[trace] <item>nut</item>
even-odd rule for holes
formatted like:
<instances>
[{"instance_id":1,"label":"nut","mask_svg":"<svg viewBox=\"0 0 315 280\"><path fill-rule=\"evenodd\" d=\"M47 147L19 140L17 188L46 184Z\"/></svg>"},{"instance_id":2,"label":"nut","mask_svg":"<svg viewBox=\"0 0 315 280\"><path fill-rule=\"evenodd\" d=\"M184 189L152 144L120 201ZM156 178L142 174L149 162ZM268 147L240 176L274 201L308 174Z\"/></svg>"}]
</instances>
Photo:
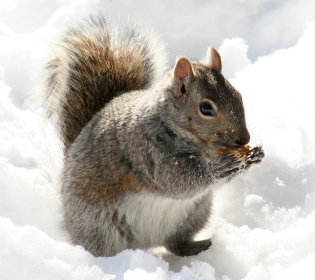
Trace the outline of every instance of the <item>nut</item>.
<instances>
[{"instance_id":1,"label":"nut","mask_svg":"<svg viewBox=\"0 0 315 280\"><path fill-rule=\"evenodd\" d=\"M247 145L242 146L237 148L234 147L222 148L218 150L214 157L216 159L226 155L231 155L235 157L239 157L241 161L242 160L245 160L251 152L252 150L251 146L247 144Z\"/></svg>"}]
</instances>

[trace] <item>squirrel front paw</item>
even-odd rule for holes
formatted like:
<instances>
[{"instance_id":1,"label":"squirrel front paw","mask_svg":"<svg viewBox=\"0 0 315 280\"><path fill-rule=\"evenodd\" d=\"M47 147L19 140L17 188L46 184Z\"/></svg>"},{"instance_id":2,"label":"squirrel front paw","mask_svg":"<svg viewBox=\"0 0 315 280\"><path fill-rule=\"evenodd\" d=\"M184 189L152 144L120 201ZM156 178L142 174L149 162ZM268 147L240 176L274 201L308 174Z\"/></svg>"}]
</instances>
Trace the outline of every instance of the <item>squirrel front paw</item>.
<instances>
[{"instance_id":1,"label":"squirrel front paw","mask_svg":"<svg viewBox=\"0 0 315 280\"><path fill-rule=\"evenodd\" d=\"M241 156L237 157L232 155L229 155L223 156L215 160L214 164L216 172L217 178L217 179L228 178L229 178L241 172L242 171L247 169L254 164L260 163L264 157L264 153L261 146L257 147L253 147L246 156L247 157Z\"/></svg>"},{"instance_id":2,"label":"squirrel front paw","mask_svg":"<svg viewBox=\"0 0 315 280\"><path fill-rule=\"evenodd\" d=\"M227 155L221 157L214 162L215 168L216 177L217 179L221 179L229 177L235 175L246 168L246 163L244 160L240 160L240 158L232 155Z\"/></svg>"}]
</instances>

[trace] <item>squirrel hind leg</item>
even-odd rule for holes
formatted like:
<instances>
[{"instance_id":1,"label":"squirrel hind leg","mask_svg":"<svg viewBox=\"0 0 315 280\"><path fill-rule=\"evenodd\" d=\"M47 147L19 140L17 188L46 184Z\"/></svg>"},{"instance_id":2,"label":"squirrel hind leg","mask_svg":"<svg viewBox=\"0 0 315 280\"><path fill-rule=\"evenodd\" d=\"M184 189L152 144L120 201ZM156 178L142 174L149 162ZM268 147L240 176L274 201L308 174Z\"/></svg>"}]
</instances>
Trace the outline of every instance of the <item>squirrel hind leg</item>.
<instances>
[{"instance_id":1,"label":"squirrel hind leg","mask_svg":"<svg viewBox=\"0 0 315 280\"><path fill-rule=\"evenodd\" d=\"M179 225L175 233L167 238L164 245L169 251L178 256L189 256L196 255L203 251L207 250L212 244L210 239L207 239L199 241L194 241L193 238L199 231L205 227L208 221L210 216L212 200L211 196L205 195L204 197L195 203L195 205L188 214L186 219Z\"/></svg>"}]
</instances>

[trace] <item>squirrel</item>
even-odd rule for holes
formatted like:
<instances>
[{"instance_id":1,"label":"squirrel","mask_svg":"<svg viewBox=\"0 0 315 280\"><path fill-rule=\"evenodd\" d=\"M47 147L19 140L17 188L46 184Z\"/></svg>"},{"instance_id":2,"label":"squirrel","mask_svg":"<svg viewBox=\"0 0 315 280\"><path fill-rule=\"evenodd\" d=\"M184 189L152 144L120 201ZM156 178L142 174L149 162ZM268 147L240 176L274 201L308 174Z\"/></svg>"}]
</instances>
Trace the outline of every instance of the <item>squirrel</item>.
<instances>
[{"instance_id":1,"label":"squirrel","mask_svg":"<svg viewBox=\"0 0 315 280\"><path fill-rule=\"evenodd\" d=\"M195 255L209 248L212 239L195 241L194 237L207 223L211 215L212 193L215 185L226 182L252 165L261 161L265 154L260 146L245 160L230 155L214 158L216 151L223 147L239 147L248 143L250 138L246 123L241 94L222 76L220 55L214 47L209 47L206 58L201 61L194 61L181 56L170 71L165 71L165 57L162 44L152 35L135 26L129 26L119 29L112 27L102 15L89 17L79 24L68 27L57 45L52 57L45 63L45 94L48 116L54 119L64 147L64 160L61 178L61 196L65 228L74 244L81 245L95 256L112 256L125 249L148 248L162 246L175 255L182 256Z\"/></svg>"}]
</instances>

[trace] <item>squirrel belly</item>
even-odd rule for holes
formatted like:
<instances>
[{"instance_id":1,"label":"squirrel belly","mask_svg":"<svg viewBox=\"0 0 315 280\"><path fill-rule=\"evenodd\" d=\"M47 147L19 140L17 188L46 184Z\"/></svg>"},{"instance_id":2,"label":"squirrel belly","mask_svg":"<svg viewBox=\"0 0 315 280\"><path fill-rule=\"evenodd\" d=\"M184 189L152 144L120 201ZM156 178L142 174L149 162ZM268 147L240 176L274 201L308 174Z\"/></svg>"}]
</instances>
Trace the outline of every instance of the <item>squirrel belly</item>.
<instances>
[{"instance_id":1,"label":"squirrel belly","mask_svg":"<svg viewBox=\"0 0 315 280\"><path fill-rule=\"evenodd\" d=\"M244 160L230 155L215 158L216 151L223 147L238 147L249 143L249 138L241 95L221 74L221 59L217 51L210 46L205 61L191 61L184 57L179 58L171 71L165 72L164 60L160 43L138 28L127 28L121 31L110 26L102 16L94 16L83 23L73 27L66 32L55 53L46 66L46 86L45 90L49 116L54 119L64 146L64 164L61 180L61 194L64 216L64 225L74 244L79 244L96 256L111 256L127 248L149 248L155 246L164 246L171 252L180 256L194 255L209 248L211 240L194 241L194 236L206 225L211 213L212 188L215 184L224 182L239 174L253 164L261 161L264 155L261 148L253 149Z\"/></svg>"}]
</instances>

